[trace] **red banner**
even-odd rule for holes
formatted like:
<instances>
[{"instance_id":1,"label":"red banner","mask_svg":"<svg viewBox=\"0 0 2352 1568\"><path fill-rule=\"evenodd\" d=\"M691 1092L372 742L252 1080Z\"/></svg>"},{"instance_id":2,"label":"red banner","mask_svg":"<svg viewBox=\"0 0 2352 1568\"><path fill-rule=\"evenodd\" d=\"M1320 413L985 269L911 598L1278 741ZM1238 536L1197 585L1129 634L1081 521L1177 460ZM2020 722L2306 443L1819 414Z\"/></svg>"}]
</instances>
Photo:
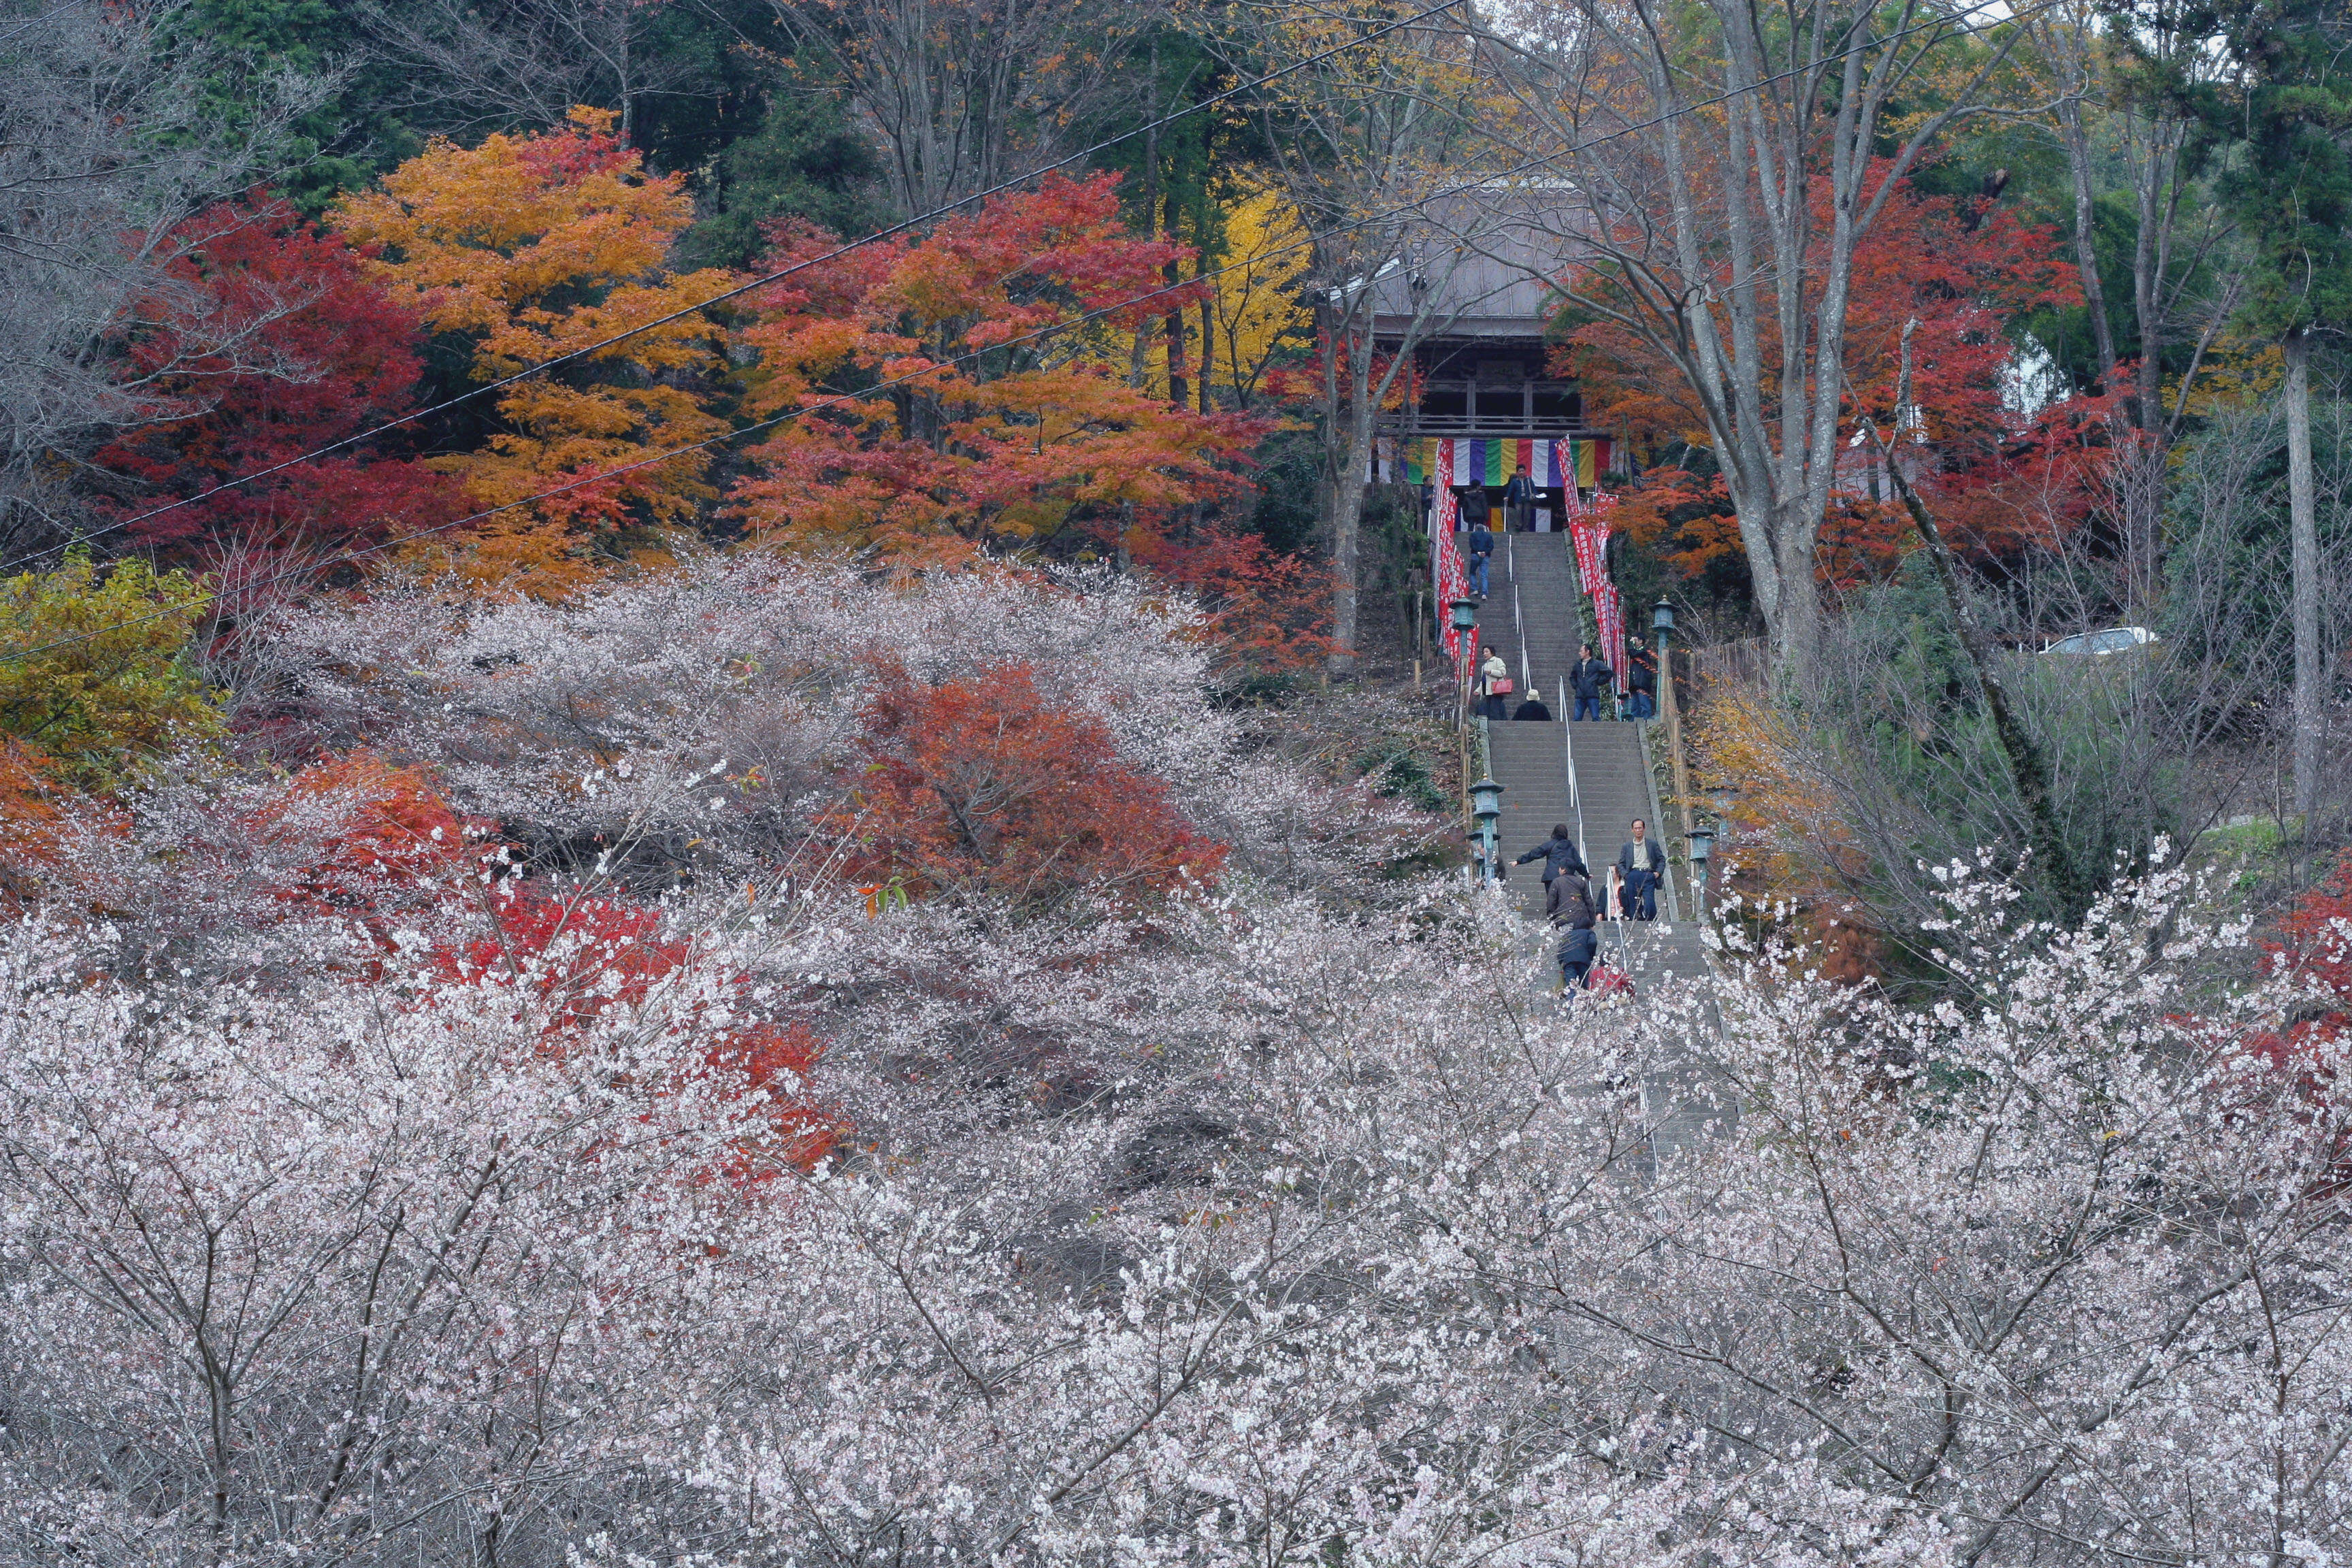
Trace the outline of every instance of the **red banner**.
<instances>
[{"instance_id":1,"label":"red banner","mask_svg":"<svg viewBox=\"0 0 2352 1568\"><path fill-rule=\"evenodd\" d=\"M1461 637L1452 625L1451 603L1466 595L1466 574L1454 537L1458 513L1458 499L1453 491L1453 442L1438 442L1432 481L1435 498L1432 520L1435 612L1443 643L1458 666L1462 658Z\"/></svg>"},{"instance_id":2,"label":"red banner","mask_svg":"<svg viewBox=\"0 0 2352 1568\"><path fill-rule=\"evenodd\" d=\"M1588 511L1575 516L1570 525L1570 533L1580 583L1587 593L1591 594L1602 574L1596 534L1598 531L1596 519Z\"/></svg>"},{"instance_id":3,"label":"red banner","mask_svg":"<svg viewBox=\"0 0 2352 1568\"><path fill-rule=\"evenodd\" d=\"M1601 643L1600 654L1612 671L1618 689L1623 691L1626 668L1625 629L1622 601L1606 570L1606 546L1612 531L1606 520L1610 498L1601 496L1573 517L1570 531L1580 577L1592 601Z\"/></svg>"}]
</instances>

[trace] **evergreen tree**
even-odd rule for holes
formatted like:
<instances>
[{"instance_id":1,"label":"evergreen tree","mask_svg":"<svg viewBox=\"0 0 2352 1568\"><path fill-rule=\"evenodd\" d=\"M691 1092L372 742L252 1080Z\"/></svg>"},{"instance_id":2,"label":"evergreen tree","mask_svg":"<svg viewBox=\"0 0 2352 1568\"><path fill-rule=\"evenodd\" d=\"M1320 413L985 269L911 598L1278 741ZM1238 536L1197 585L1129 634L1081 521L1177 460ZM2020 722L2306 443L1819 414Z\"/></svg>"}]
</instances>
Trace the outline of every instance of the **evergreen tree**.
<instances>
[{"instance_id":1,"label":"evergreen tree","mask_svg":"<svg viewBox=\"0 0 2352 1568\"><path fill-rule=\"evenodd\" d=\"M2338 0L2226 0L2212 12L2213 26L2236 69L2230 79L2196 96L2212 132L2237 143L2220 177L2219 193L2249 247L2250 277L2243 318L2250 329L2280 341L2286 366L2294 676L2293 733L2294 808L2306 816L2317 804L2327 673L2320 638L2320 564L2311 442L2310 359L2315 336L2352 325L2352 21Z\"/></svg>"}]
</instances>

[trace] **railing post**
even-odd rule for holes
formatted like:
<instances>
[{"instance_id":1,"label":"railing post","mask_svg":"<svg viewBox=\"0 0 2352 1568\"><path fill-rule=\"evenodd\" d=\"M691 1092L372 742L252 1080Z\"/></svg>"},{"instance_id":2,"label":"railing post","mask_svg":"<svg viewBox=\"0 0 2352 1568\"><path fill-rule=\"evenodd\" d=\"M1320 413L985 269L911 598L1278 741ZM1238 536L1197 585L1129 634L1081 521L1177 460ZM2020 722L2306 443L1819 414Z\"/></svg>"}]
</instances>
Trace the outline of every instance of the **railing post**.
<instances>
[{"instance_id":1,"label":"railing post","mask_svg":"<svg viewBox=\"0 0 2352 1568\"><path fill-rule=\"evenodd\" d=\"M1686 845L1692 821L1686 765L1679 733L1678 710L1673 674L1671 640L1674 629L1670 604L1662 598L1654 619L1653 631L1658 652L1660 700L1666 726L1670 767L1683 837Z\"/></svg>"}]
</instances>

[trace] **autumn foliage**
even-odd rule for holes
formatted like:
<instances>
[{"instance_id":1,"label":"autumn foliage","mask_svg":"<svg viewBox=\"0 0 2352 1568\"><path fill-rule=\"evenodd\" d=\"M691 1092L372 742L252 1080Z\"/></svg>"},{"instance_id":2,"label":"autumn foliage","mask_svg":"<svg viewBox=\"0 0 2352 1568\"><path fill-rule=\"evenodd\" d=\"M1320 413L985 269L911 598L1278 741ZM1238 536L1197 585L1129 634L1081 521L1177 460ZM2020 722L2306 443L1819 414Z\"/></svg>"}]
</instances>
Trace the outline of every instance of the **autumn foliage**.
<instances>
[{"instance_id":1,"label":"autumn foliage","mask_svg":"<svg viewBox=\"0 0 2352 1568\"><path fill-rule=\"evenodd\" d=\"M1208 524L1192 526L1136 524L1118 535L1132 562L1193 596L1206 614L1205 634L1234 665L1260 670L1297 672L1314 668L1340 647L1330 635L1331 573L1313 562L1271 550L1262 536Z\"/></svg>"},{"instance_id":2,"label":"autumn foliage","mask_svg":"<svg viewBox=\"0 0 2352 1568\"><path fill-rule=\"evenodd\" d=\"M488 897L488 932L436 952L436 964L447 977L461 984L518 988L544 1009L543 1047L562 1052L574 1037L611 1011L644 1007L659 985L679 982L694 955L691 942L665 934L659 911L609 898L557 896L525 882L502 881ZM697 1073L727 1075L733 1091L772 1099L759 1148L740 1147L736 1176L757 1175L771 1160L809 1169L831 1149L839 1131L834 1121L808 1104L804 1084L822 1053L822 1042L804 1023L733 1018L723 1002L692 1005L671 1016L670 1029L705 1031ZM740 977L721 992L746 990Z\"/></svg>"},{"instance_id":3,"label":"autumn foliage","mask_svg":"<svg viewBox=\"0 0 2352 1568\"><path fill-rule=\"evenodd\" d=\"M2328 879L2296 900L2280 923L2279 936L2266 946L2273 971L2299 977L2319 999L2257 1042L2258 1052L2274 1065L2306 1071L2323 1044L2338 1040L2352 1027L2352 854L2345 855Z\"/></svg>"},{"instance_id":4,"label":"autumn foliage","mask_svg":"<svg viewBox=\"0 0 2352 1568\"><path fill-rule=\"evenodd\" d=\"M260 801L243 825L249 844L263 847L288 846L293 871L275 889L291 910L359 919L381 945L386 941L384 918L441 902L478 868L484 825L465 819L449 805L425 768L398 764L363 750L320 758Z\"/></svg>"},{"instance_id":5,"label":"autumn foliage","mask_svg":"<svg viewBox=\"0 0 2352 1568\"><path fill-rule=\"evenodd\" d=\"M212 603L207 588L184 571L157 572L138 558L119 561L103 573L86 554L75 552L53 572L23 574L0 581L0 730L38 752L45 769L75 786L107 792L145 763L178 749L205 746L224 732L223 700L186 657L188 643Z\"/></svg>"},{"instance_id":6,"label":"autumn foliage","mask_svg":"<svg viewBox=\"0 0 2352 1568\"><path fill-rule=\"evenodd\" d=\"M59 782L45 755L16 740L0 741L0 899L12 912L37 898L58 857L64 814L83 805Z\"/></svg>"},{"instance_id":7,"label":"autumn foliage","mask_svg":"<svg viewBox=\"0 0 2352 1568\"><path fill-rule=\"evenodd\" d=\"M1118 355L1142 327L1201 299L1204 284L1162 287L1160 272L1184 247L1126 233L1111 176L1048 179L1038 192L995 197L977 215L946 220L924 237L867 245L840 258L816 260L839 241L807 225L778 225L767 268L804 267L758 295L759 318L741 336L761 356L753 407L764 416L807 409L751 452L761 470L736 490L734 509L753 531L804 542L877 541L904 551L943 539L968 544L1040 541L1081 514L1158 516L1202 500L1238 496L1244 487L1234 469L1260 427L1236 416L1195 414L1130 385Z\"/></svg>"},{"instance_id":8,"label":"autumn foliage","mask_svg":"<svg viewBox=\"0 0 2352 1568\"><path fill-rule=\"evenodd\" d=\"M417 315L373 283L345 240L306 225L281 201L223 204L180 226L168 289L148 311L157 324L127 341L118 375L155 419L98 450L93 462L116 476L116 509L131 518L300 457L407 413L421 373ZM463 497L453 483L410 458L358 445L127 525L125 538L143 549L208 561L227 553L336 550L441 523L461 512Z\"/></svg>"},{"instance_id":9,"label":"autumn foliage","mask_svg":"<svg viewBox=\"0 0 2352 1568\"><path fill-rule=\"evenodd\" d=\"M1121 761L1109 729L1100 719L1049 698L1031 666L1006 663L940 684L926 684L891 671L864 708L850 805L836 813L832 825L851 840L851 875L915 895L994 895L1031 907L1088 895L1134 903L1213 879L1223 859L1224 847L1196 834L1173 808L1162 785Z\"/></svg>"},{"instance_id":10,"label":"autumn foliage","mask_svg":"<svg viewBox=\"0 0 2352 1568\"><path fill-rule=\"evenodd\" d=\"M703 452L655 459L657 453L722 434L726 423L707 409L696 382L721 368L717 327L692 308L734 281L724 270L670 271L671 245L693 216L683 174L649 175L638 153L612 132L610 114L582 110L568 128L538 135L493 134L471 150L442 140L335 209L337 229L371 251L373 275L434 331L470 340L474 377L488 383L561 354L589 351L562 372L524 380L497 395L498 428L481 450L434 458L435 467L460 481L477 509L506 508L436 550L471 581L553 596L583 584L607 561L658 549L658 529L685 522L713 496ZM641 329L621 342L590 348L630 329ZM529 500L557 486L563 494Z\"/></svg>"},{"instance_id":11,"label":"autumn foliage","mask_svg":"<svg viewBox=\"0 0 2352 1568\"><path fill-rule=\"evenodd\" d=\"M1946 510L1949 498L1999 485L2013 495L2047 476L2033 466L2058 437L2021 431L2001 394L2012 349L2007 328L2021 314L2079 303L2080 286L2053 230L1983 199L1929 195L1904 186L1856 248L1847 317L1841 489L1822 531L1822 571L1832 582L1880 574L1912 546L1911 530L1869 440L1845 447L1865 419L1888 447L1917 456L1915 480ZM1637 446L1709 445L1708 424L1685 379L1645 341L1616 322L1589 321L1572 327L1555 367L1580 378L1589 421L1630 434ZM1737 558L1742 544L1719 479L1673 470L1646 477L1621 514L1635 537L1694 576L1717 557ZM2010 552L2024 542L2025 514L1996 504L1954 508L1956 541L1990 554ZM1780 363L1780 344L1769 333L1760 349L1768 415L1784 394L1811 395L1811 388L1780 388L1768 373ZM1906 325L1912 322L1910 400L1918 418L1896 428ZM1613 285L1605 278L1579 277L1575 286L1604 295Z\"/></svg>"}]
</instances>

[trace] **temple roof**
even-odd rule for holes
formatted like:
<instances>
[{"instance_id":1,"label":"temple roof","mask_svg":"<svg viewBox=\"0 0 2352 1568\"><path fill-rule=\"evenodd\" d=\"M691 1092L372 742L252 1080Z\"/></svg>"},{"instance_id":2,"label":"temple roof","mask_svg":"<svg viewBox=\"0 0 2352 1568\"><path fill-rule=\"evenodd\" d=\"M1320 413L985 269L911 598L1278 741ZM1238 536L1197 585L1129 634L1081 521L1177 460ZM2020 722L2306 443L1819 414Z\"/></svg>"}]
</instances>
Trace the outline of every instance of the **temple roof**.
<instances>
[{"instance_id":1,"label":"temple roof","mask_svg":"<svg viewBox=\"0 0 2352 1568\"><path fill-rule=\"evenodd\" d=\"M1426 291L1423 339L1539 338L1555 302L1552 283L1583 250L1576 234L1590 219L1590 210L1579 191L1566 183L1499 182L1439 197L1425 205L1428 221L1411 260L1394 260L1372 279L1376 336L1392 341L1403 335L1414 315L1414 284Z\"/></svg>"}]
</instances>

